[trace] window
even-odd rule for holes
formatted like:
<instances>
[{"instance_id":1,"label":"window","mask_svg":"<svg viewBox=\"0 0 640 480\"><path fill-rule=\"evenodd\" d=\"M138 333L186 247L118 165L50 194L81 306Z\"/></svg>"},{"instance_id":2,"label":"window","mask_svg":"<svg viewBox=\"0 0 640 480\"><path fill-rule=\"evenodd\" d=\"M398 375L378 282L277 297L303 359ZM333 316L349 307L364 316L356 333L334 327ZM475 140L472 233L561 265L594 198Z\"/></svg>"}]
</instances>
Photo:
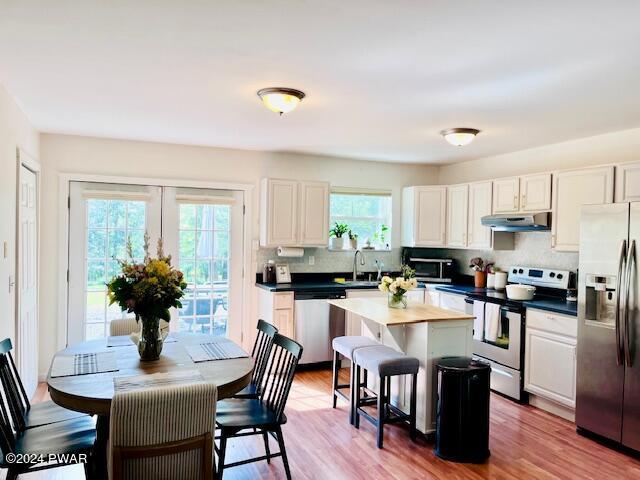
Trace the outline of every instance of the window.
<instances>
[{"instance_id":1,"label":"window","mask_svg":"<svg viewBox=\"0 0 640 480\"><path fill-rule=\"evenodd\" d=\"M358 247L366 246L368 242L377 249L385 249L390 248L391 240L391 192L375 192L370 193L344 190L332 190L330 205L330 221L332 227L336 222L347 224L348 228L358 236Z\"/></svg>"}]
</instances>

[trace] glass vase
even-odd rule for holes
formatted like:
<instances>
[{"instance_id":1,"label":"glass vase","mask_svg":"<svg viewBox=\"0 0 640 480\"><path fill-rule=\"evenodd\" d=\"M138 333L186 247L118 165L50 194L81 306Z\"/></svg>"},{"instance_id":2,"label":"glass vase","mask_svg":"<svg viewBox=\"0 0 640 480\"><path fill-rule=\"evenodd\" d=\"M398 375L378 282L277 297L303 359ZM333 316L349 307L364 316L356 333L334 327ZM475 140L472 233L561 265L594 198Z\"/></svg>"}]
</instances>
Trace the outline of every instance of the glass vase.
<instances>
[{"instance_id":1,"label":"glass vase","mask_svg":"<svg viewBox=\"0 0 640 480\"><path fill-rule=\"evenodd\" d=\"M153 317L141 317L138 318L142 325L140 337L138 344L138 351L142 361L153 361L159 359L163 346L163 339L160 330L160 319Z\"/></svg>"},{"instance_id":2,"label":"glass vase","mask_svg":"<svg viewBox=\"0 0 640 480\"><path fill-rule=\"evenodd\" d=\"M399 295L390 293L388 296L388 304L389 308L406 309L407 307L407 298L406 294Z\"/></svg>"}]
</instances>

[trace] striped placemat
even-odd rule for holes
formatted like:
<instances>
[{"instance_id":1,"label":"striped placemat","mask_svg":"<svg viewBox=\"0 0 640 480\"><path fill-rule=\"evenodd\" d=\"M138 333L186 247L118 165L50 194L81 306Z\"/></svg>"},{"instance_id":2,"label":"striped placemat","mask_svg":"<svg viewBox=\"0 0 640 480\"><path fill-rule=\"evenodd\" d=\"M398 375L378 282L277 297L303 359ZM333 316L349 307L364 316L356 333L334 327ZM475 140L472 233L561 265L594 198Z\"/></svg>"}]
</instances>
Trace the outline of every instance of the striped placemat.
<instances>
[{"instance_id":1,"label":"striped placemat","mask_svg":"<svg viewBox=\"0 0 640 480\"><path fill-rule=\"evenodd\" d=\"M185 348L192 359L195 363L209 361L230 359L239 358L245 358L249 356L243 349L230 340L222 340L217 342L204 343L184 346Z\"/></svg>"},{"instance_id":2,"label":"striped placemat","mask_svg":"<svg viewBox=\"0 0 640 480\"><path fill-rule=\"evenodd\" d=\"M51 370L51 378L57 377L72 376L118 371L116 352L97 352L95 353L89 353L70 355L63 355L55 357Z\"/></svg>"},{"instance_id":3,"label":"striped placemat","mask_svg":"<svg viewBox=\"0 0 640 480\"><path fill-rule=\"evenodd\" d=\"M199 371L194 370L181 371L132 376L126 377L120 377L114 378L114 388L116 392L120 392L144 389L157 388L178 385L196 383L204 381L204 379Z\"/></svg>"}]
</instances>

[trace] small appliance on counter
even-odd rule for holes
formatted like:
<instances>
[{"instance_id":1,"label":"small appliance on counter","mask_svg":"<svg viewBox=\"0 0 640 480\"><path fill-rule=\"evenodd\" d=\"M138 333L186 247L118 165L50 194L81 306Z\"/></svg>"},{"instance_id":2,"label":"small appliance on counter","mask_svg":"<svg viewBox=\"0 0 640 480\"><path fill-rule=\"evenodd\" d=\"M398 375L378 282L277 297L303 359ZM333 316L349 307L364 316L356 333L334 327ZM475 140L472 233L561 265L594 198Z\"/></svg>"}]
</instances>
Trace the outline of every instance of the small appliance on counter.
<instances>
[{"instance_id":1,"label":"small appliance on counter","mask_svg":"<svg viewBox=\"0 0 640 480\"><path fill-rule=\"evenodd\" d=\"M411 255L405 261L416 273L416 278L419 282L432 283L451 283L455 272L455 261L452 259L445 259L427 258Z\"/></svg>"},{"instance_id":2,"label":"small appliance on counter","mask_svg":"<svg viewBox=\"0 0 640 480\"><path fill-rule=\"evenodd\" d=\"M274 260L270 260L264 264L263 269L263 282L269 284L276 283L276 266Z\"/></svg>"},{"instance_id":3,"label":"small appliance on counter","mask_svg":"<svg viewBox=\"0 0 640 480\"><path fill-rule=\"evenodd\" d=\"M275 265L276 283L291 283L291 276L288 264L284 263L280 263Z\"/></svg>"}]
</instances>

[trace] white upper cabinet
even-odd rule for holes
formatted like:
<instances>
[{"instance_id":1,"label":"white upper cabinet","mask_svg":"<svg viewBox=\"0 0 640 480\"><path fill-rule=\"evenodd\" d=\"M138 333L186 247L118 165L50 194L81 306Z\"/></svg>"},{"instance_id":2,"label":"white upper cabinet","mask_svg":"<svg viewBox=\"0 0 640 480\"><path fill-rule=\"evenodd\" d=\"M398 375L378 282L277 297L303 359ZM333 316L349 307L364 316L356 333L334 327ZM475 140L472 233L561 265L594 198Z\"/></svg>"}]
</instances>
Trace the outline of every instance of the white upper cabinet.
<instances>
[{"instance_id":1,"label":"white upper cabinet","mask_svg":"<svg viewBox=\"0 0 640 480\"><path fill-rule=\"evenodd\" d=\"M299 186L300 211L299 226L299 244L305 246L323 246L327 244L329 236L329 184L325 182L310 182L302 181Z\"/></svg>"},{"instance_id":2,"label":"white upper cabinet","mask_svg":"<svg viewBox=\"0 0 640 480\"><path fill-rule=\"evenodd\" d=\"M583 205L594 204L604 204L613 202L614 173L614 166L606 166L570 171L557 172L553 174L553 203L552 240L552 247L560 251L579 251L579 234L581 210Z\"/></svg>"},{"instance_id":3,"label":"white upper cabinet","mask_svg":"<svg viewBox=\"0 0 640 480\"><path fill-rule=\"evenodd\" d=\"M473 183L469 185L468 219L467 238L467 247L475 249L490 249L492 245L492 233L490 228L481 225L481 217L490 215L492 211L492 182L483 182Z\"/></svg>"},{"instance_id":4,"label":"white upper cabinet","mask_svg":"<svg viewBox=\"0 0 640 480\"><path fill-rule=\"evenodd\" d=\"M520 186L519 177L510 177L494 180L493 183L493 213L508 213L517 212L519 209L519 190Z\"/></svg>"},{"instance_id":5,"label":"white upper cabinet","mask_svg":"<svg viewBox=\"0 0 640 480\"><path fill-rule=\"evenodd\" d=\"M300 182L293 180L263 179L261 183L260 228L260 244L267 247L292 246L326 245L328 241L328 224L329 186L326 182Z\"/></svg>"},{"instance_id":6,"label":"white upper cabinet","mask_svg":"<svg viewBox=\"0 0 640 480\"><path fill-rule=\"evenodd\" d=\"M403 189L402 216L402 245L410 247L437 247L445 245L446 212L446 187L440 186L422 186L420 187L407 187Z\"/></svg>"},{"instance_id":7,"label":"white upper cabinet","mask_svg":"<svg viewBox=\"0 0 640 480\"><path fill-rule=\"evenodd\" d=\"M637 163L623 164L615 166L615 202L633 202L640 201L640 162Z\"/></svg>"},{"instance_id":8,"label":"white upper cabinet","mask_svg":"<svg viewBox=\"0 0 640 480\"><path fill-rule=\"evenodd\" d=\"M551 173L529 175L520 177L520 211L524 211L528 212L535 211L549 211L551 208Z\"/></svg>"},{"instance_id":9,"label":"white upper cabinet","mask_svg":"<svg viewBox=\"0 0 640 480\"><path fill-rule=\"evenodd\" d=\"M447 189L447 209L446 236L447 246L454 247L467 247L467 241L468 204L469 192L469 188L468 184L461 185L449 186Z\"/></svg>"}]
</instances>

